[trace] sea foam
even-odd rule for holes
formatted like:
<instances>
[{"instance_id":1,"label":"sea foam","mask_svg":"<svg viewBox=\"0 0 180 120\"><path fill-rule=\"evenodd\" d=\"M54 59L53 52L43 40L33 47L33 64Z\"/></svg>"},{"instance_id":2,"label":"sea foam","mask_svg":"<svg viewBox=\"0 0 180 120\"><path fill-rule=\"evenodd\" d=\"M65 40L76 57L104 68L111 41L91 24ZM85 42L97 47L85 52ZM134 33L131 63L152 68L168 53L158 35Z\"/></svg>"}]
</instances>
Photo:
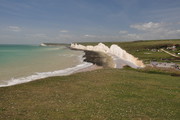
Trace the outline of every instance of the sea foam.
<instances>
[{"instance_id":1,"label":"sea foam","mask_svg":"<svg viewBox=\"0 0 180 120\"><path fill-rule=\"evenodd\" d=\"M4 84L1 84L0 87L5 87L14 85L18 84L25 83L36 80L49 77L56 76L60 76L69 75L81 69L83 69L91 66L93 64L91 63L83 62L83 63L71 68L67 68L62 70L60 70L49 72L36 73L36 74L25 77L17 78L16 79L12 78L13 79L4 82Z\"/></svg>"}]
</instances>

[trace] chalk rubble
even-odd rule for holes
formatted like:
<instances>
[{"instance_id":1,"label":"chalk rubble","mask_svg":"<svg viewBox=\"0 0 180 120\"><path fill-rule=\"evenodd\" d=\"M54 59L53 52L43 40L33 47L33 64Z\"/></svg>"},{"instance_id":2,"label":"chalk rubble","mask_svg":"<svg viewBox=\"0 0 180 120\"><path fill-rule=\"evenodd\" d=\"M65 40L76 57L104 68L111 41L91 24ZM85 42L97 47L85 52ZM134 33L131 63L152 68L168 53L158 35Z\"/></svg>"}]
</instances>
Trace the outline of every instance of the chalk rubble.
<instances>
[{"instance_id":1,"label":"chalk rubble","mask_svg":"<svg viewBox=\"0 0 180 120\"><path fill-rule=\"evenodd\" d=\"M133 68L141 68L145 67L145 66L142 61L130 54L128 53L117 45L113 44L110 48L102 43L97 44L99 45L94 46L88 45L89 46L84 46L80 44L78 44L74 43L76 44L71 44L71 46L70 47L74 49L83 50L94 51L98 52L102 52L111 56L114 60L115 64L115 68L122 68L122 66L127 65ZM122 65L117 65L120 64Z\"/></svg>"}]
</instances>

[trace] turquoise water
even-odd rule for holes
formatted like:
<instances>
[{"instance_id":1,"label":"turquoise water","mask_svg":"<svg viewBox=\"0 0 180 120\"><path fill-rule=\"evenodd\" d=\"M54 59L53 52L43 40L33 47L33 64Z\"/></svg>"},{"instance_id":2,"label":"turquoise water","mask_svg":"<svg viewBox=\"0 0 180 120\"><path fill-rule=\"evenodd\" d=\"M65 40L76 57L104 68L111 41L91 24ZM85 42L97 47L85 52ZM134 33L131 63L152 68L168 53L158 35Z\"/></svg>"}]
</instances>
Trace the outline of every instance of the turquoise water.
<instances>
[{"instance_id":1,"label":"turquoise water","mask_svg":"<svg viewBox=\"0 0 180 120\"><path fill-rule=\"evenodd\" d=\"M38 47L38 46L22 45L0 45L0 65L2 66L6 66L10 63L14 63L20 61L18 62L23 61L26 59L30 59L32 57L30 56L35 56L43 53L43 49L44 50L47 48Z\"/></svg>"},{"instance_id":2,"label":"turquoise water","mask_svg":"<svg viewBox=\"0 0 180 120\"><path fill-rule=\"evenodd\" d=\"M83 67L88 66L82 62L82 55L85 54L81 51L75 51L71 50L64 46L54 47L44 47L32 45L0 45L0 86L7 86L34 80L36 79L57 75L62 75L73 71Z\"/></svg>"}]
</instances>

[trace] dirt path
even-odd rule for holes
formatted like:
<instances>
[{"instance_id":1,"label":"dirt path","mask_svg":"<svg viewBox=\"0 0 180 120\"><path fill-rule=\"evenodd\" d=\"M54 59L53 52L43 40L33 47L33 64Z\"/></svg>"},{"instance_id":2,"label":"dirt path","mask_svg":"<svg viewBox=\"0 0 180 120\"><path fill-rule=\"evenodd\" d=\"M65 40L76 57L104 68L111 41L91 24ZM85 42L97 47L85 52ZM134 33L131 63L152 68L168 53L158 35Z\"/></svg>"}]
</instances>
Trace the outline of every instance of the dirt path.
<instances>
[{"instance_id":1,"label":"dirt path","mask_svg":"<svg viewBox=\"0 0 180 120\"><path fill-rule=\"evenodd\" d=\"M180 58L180 57L167 51L163 49L160 50L174 57L179 58Z\"/></svg>"}]
</instances>

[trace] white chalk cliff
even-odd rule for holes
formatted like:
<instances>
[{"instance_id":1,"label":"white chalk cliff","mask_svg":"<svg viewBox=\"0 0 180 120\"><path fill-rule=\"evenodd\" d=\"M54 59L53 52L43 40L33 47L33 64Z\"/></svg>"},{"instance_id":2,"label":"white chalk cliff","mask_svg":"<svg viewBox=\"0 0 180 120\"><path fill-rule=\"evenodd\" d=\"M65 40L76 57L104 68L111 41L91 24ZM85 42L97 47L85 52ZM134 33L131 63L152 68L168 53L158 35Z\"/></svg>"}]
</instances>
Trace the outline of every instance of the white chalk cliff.
<instances>
[{"instance_id":1,"label":"white chalk cliff","mask_svg":"<svg viewBox=\"0 0 180 120\"><path fill-rule=\"evenodd\" d=\"M105 53L109 55L114 59L115 65L114 67L117 68L121 68L126 65L127 65L133 68L141 68L145 66L142 61L130 54L128 53L117 45L113 44L110 48L103 44L104 43L99 43L98 45L94 46L85 46L78 44L71 44L71 46L70 47L74 49L85 50L94 51L101 52Z\"/></svg>"}]
</instances>

